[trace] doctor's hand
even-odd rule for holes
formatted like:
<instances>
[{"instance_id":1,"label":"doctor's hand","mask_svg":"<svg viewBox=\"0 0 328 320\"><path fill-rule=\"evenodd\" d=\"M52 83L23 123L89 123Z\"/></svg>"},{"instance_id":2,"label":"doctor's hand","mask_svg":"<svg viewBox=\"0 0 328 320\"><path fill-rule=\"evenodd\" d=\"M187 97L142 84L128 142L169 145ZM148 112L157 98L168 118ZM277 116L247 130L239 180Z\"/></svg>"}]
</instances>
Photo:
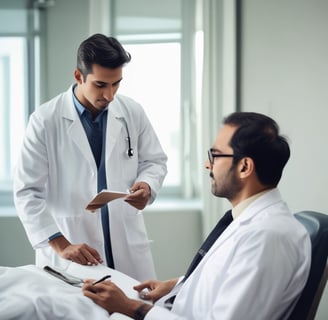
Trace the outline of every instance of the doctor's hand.
<instances>
[{"instance_id":1,"label":"doctor's hand","mask_svg":"<svg viewBox=\"0 0 328 320\"><path fill-rule=\"evenodd\" d=\"M144 209L148 202L151 195L151 191L150 187L147 183L143 182L136 182L130 189L130 194L126 197L124 198L124 202L125 201L131 205L139 210L140 210Z\"/></svg>"},{"instance_id":2,"label":"doctor's hand","mask_svg":"<svg viewBox=\"0 0 328 320\"><path fill-rule=\"evenodd\" d=\"M176 279L166 280L167 281L150 280L139 284L133 287L133 288L139 292L139 297L144 300L148 300L154 302L155 302L165 295L169 293L174 287L178 281L179 278L174 278Z\"/></svg>"},{"instance_id":3,"label":"doctor's hand","mask_svg":"<svg viewBox=\"0 0 328 320\"><path fill-rule=\"evenodd\" d=\"M61 236L49 241L49 245L63 258L82 265L97 265L103 262L99 254L95 249L91 247L86 244L72 244L63 236Z\"/></svg>"},{"instance_id":4,"label":"doctor's hand","mask_svg":"<svg viewBox=\"0 0 328 320\"><path fill-rule=\"evenodd\" d=\"M93 280L88 279L84 281L85 284L83 285L82 290L83 294L87 297L91 299L97 304L106 310L111 314L117 312L124 314L132 318L134 318L137 309L141 307L143 308L145 312L149 311L153 305L147 305L140 301L128 298L123 291L112 282L110 281L106 281L93 285Z\"/></svg>"}]
</instances>

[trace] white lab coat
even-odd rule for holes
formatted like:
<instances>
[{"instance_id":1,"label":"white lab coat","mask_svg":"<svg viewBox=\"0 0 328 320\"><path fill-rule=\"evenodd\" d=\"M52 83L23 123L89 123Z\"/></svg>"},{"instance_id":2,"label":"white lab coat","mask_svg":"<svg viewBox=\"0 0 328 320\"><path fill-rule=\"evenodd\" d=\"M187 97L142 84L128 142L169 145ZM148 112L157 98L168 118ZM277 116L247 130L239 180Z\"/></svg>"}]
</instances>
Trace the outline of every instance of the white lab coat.
<instances>
[{"instance_id":1,"label":"white lab coat","mask_svg":"<svg viewBox=\"0 0 328 320\"><path fill-rule=\"evenodd\" d=\"M286 205L281 199L279 191L274 189L254 201L221 235L184 284L179 284L173 291L178 292L171 312L164 308L160 307L171 294L162 298L157 304L146 316L144 320L171 320L175 319L196 320L278 320L287 319L289 314L306 282L310 267L311 253L311 245L309 237L304 227L294 218Z\"/></svg>"},{"instance_id":2,"label":"white lab coat","mask_svg":"<svg viewBox=\"0 0 328 320\"><path fill-rule=\"evenodd\" d=\"M36 264L41 266L48 264L66 267L67 261L59 257L46 241L49 237L59 231L73 244L86 243L96 249L105 261L104 244L100 212L91 213L85 209L86 205L97 193L97 167L85 132L73 103L72 94L72 86L66 91L41 106L31 115L14 178L14 198L17 211L32 245L36 250ZM128 97L117 95L108 108L106 147L106 167L107 189L126 192L136 181L143 181L149 184L151 191L150 203L154 200L167 172L166 164L167 158L153 129L141 106ZM121 199L109 203L109 216L113 255L116 269L138 280L154 278L155 274L150 247L144 223L143 215ZM128 130L135 155L130 159L127 154L128 146ZM126 120L127 129L122 117Z\"/></svg>"}]
</instances>

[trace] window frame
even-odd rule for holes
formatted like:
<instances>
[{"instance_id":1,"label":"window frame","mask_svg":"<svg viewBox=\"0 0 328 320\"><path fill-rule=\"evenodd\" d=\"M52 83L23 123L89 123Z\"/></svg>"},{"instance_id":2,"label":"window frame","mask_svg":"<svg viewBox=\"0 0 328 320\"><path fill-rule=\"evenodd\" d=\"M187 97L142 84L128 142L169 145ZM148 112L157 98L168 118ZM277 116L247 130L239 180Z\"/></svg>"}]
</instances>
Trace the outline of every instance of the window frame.
<instances>
[{"instance_id":1,"label":"window frame","mask_svg":"<svg viewBox=\"0 0 328 320\"><path fill-rule=\"evenodd\" d=\"M26 26L26 30L21 32L9 32L11 31L5 32L0 30L0 38L20 38L24 39L26 49L24 53L24 64L25 90L25 99L27 102L25 105L25 110L21 110L25 115L25 127L27 123L29 116L33 111L38 98L38 92L39 90L36 85L39 77L36 71L38 64L37 57L39 56L38 52L39 48L38 44L40 43L41 17L39 10L35 9L36 8L26 6L25 8L19 8L19 10L25 10L26 17L27 21ZM0 186L0 207L10 207L14 206L12 185L12 181L6 183L1 181ZM7 5L2 9L8 9Z\"/></svg>"},{"instance_id":2,"label":"window frame","mask_svg":"<svg viewBox=\"0 0 328 320\"><path fill-rule=\"evenodd\" d=\"M193 0L181 0L181 10L182 14L181 19L181 29L179 34L176 32L156 32L140 34L136 33L129 35L126 34L122 35L118 33L115 27L116 19L115 0L111 4L110 14L111 28L111 34L119 40L124 45L176 42L180 44L181 60L181 64L180 76L181 80L180 109L180 126L181 130L180 141L180 161L179 166L181 173L181 185L175 186L163 186L159 193L159 198L178 198L189 199L199 197L198 171L193 169L199 165L193 163L193 159L197 159L198 144L194 142L197 141L197 129L195 117L196 112L195 81L195 66L193 65L194 57L194 47L196 30L195 19L195 8L196 2Z\"/></svg>"}]
</instances>

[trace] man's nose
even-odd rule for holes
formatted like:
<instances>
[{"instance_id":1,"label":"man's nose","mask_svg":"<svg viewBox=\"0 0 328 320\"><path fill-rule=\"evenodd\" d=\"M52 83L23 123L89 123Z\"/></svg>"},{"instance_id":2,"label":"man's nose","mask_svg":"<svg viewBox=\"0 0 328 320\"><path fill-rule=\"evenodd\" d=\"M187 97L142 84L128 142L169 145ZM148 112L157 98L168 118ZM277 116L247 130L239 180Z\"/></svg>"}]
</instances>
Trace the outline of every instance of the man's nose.
<instances>
[{"instance_id":1,"label":"man's nose","mask_svg":"<svg viewBox=\"0 0 328 320\"><path fill-rule=\"evenodd\" d=\"M206 158L204 165L206 169L211 170L213 166L209 160L207 159Z\"/></svg>"},{"instance_id":2,"label":"man's nose","mask_svg":"<svg viewBox=\"0 0 328 320\"><path fill-rule=\"evenodd\" d=\"M112 87L109 88L104 91L104 95L103 93L105 99L110 102L114 99L114 95L115 93Z\"/></svg>"}]
</instances>

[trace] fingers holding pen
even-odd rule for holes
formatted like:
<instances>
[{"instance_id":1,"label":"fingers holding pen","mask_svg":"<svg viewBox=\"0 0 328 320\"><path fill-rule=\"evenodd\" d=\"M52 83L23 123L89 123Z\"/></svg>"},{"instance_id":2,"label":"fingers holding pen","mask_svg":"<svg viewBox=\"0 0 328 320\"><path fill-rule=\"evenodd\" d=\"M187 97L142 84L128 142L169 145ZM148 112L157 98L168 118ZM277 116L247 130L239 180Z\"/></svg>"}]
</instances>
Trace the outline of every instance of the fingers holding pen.
<instances>
[{"instance_id":1,"label":"fingers holding pen","mask_svg":"<svg viewBox=\"0 0 328 320\"><path fill-rule=\"evenodd\" d=\"M109 313L118 312L122 312L127 304L129 299L120 288L115 285L112 281L103 281L98 283L94 285L94 283L98 281L87 279L89 280L85 280L85 283L82 288L82 291L85 296L90 298L96 303L106 309Z\"/></svg>"},{"instance_id":2,"label":"fingers holding pen","mask_svg":"<svg viewBox=\"0 0 328 320\"><path fill-rule=\"evenodd\" d=\"M91 299L96 303L99 305L104 307L104 305L106 302L106 293L107 287L105 283L100 283L96 285L92 284L96 281L91 279L86 279L88 280L84 280L84 284L82 288L82 293L87 297Z\"/></svg>"}]
</instances>

